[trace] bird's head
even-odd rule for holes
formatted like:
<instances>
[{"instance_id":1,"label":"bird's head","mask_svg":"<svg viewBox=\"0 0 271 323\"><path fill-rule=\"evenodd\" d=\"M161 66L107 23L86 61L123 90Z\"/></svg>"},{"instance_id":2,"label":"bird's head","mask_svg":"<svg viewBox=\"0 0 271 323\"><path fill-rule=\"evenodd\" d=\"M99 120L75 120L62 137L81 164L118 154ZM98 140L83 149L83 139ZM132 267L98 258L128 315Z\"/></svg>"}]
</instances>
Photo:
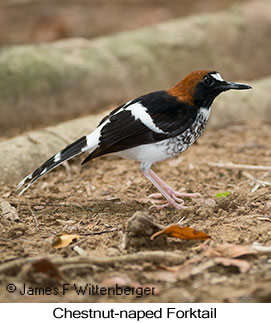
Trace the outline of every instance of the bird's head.
<instances>
[{"instance_id":1,"label":"bird's head","mask_svg":"<svg viewBox=\"0 0 271 323\"><path fill-rule=\"evenodd\" d=\"M168 93L177 97L178 99L198 108L203 107L210 107L214 99L221 93L227 91L231 89L240 90L247 89L251 89L251 86L244 84L224 81L220 74L216 71L201 70L192 72L179 82L172 88L168 90Z\"/></svg>"}]
</instances>

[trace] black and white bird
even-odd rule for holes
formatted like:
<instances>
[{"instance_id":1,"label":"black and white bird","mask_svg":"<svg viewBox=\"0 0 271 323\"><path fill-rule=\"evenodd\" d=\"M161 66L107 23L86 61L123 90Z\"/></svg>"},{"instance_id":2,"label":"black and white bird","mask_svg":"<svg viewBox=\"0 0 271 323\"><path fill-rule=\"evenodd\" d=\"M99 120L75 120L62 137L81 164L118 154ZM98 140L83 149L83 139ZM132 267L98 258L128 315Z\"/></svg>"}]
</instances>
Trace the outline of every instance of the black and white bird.
<instances>
[{"instance_id":1,"label":"black and white bird","mask_svg":"<svg viewBox=\"0 0 271 323\"><path fill-rule=\"evenodd\" d=\"M180 198L186 196L193 197L197 195L172 190L151 168L152 164L178 155L192 145L202 133L208 121L213 100L221 93L231 89L241 90L252 88L248 85L224 81L219 73L215 71L201 70L192 72L170 89L146 94L119 106L102 119L94 131L72 143L49 159L19 183L18 188L22 193L41 177L65 161L83 153L89 153L82 164L102 155L113 153L124 158L139 161L142 172L160 192L151 196L154 207L160 209L167 206L172 206L178 209L184 208L184 201ZM160 200L156 202L152 199L158 199L163 197L167 200L162 204Z\"/></svg>"}]
</instances>

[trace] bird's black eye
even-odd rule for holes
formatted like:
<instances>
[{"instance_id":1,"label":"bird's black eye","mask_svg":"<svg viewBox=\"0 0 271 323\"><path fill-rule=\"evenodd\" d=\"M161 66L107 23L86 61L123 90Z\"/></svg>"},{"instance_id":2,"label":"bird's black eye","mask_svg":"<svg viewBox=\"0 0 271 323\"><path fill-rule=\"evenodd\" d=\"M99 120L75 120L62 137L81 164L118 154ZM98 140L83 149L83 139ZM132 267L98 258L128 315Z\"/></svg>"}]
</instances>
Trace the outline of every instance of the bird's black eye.
<instances>
[{"instance_id":1,"label":"bird's black eye","mask_svg":"<svg viewBox=\"0 0 271 323\"><path fill-rule=\"evenodd\" d=\"M213 78L209 76L205 76L203 79L203 83L208 86L212 86L214 83L214 79Z\"/></svg>"}]
</instances>

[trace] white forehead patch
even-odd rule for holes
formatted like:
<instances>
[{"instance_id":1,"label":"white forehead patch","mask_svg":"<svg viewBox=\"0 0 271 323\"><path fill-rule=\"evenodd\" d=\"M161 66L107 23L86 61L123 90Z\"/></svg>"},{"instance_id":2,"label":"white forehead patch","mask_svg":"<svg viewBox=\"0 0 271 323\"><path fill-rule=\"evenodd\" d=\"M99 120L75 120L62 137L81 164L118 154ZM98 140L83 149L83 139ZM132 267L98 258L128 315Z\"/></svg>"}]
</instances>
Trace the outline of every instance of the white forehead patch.
<instances>
[{"instance_id":1,"label":"white forehead patch","mask_svg":"<svg viewBox=\"0 0 271 323\"><path fill-rule=\"evenodd\" d=\"M222 82L224 81L220 74L218 73L213 73L215 74L211 74L213 78L219 81L223 81Z\"/></svg>"}]
</instances>

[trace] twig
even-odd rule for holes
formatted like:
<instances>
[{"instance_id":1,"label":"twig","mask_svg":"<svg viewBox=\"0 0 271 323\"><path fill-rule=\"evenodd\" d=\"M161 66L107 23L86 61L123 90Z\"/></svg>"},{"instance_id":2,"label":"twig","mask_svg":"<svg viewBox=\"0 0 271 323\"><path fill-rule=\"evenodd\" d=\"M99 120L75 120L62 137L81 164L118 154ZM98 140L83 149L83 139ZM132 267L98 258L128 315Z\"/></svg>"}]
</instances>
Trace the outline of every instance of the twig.
<instances>
[{"instance_id":1,"label":"twig","mask_svg":"<svg viewBox=\"0 0 271 323\"><path fill-rule=\"evenodd\" d=\"M30 204L28 204L28 207L33 217L35 224L36 229L40 228L39 227L39 226L36 216L30 206Z\"/></svg>"},{"instance_id":2,"label":"twig","mask_svg":"<svg viewBox=\"0 0 271 323\"><path fill-rule=\"evenodd\" d=\"M5 273L5 272L9 273L14 270L17 269L19 272L19 270L23 265L40 260L45 258L51 260L54 258L55 261L58 258L60 258L60 256L53 254L55 255L48 255L38 256L26 258L21 258L10 261L0 264L0 273Z\"/></svg>"},{"instance_id":3,"label":"twig","mask_svg":"<svg viewBox=\"0 0 271 323\"><path fill-rule=\"evenodd\" d=\"M222 163L224 162L218 163L213 163L211 162L207 164L210 166L227 169L231 169L248 170L256 170L267 171L271 171L271 166L253 165L238 164L234 164L230 162Z\"/></svg>"},{"instance_id":4,"label":"twig","mask_svg":"<svg viewBox=\"0 0 271 323\"><path fill-rule=\"evenodd\" d=\"M259 183L264 186L267 185L265 186L270 186L271 184L271 182L265 181L260 180L256 178L250 174L244 171L243 170L242 174L249 179L250 179L255 182Z\"/></svg>"},{"instance_id":5,"label":"twig","mask_svg":"<svg viewBox=\"0 0 271 323\"><path fill-rule=\"evenodd\" d=\"M69 180L73 177L71 176L72 174L71 168L68 161L64 161L66 162L62 162L64 163L62 164L65 169L67 173L67 177Z\"/></svg>"},{"instance_id":6,"label":"twig","mask_svg":"<svg viewBox=\"0 0 271 323\"><path fill-rule=\"evenodd\" d=\"M253 245L252 248L259 254L271 254L271 246L265 246L257 245Z\"/></svg>"},{"instance_id":7,"label":"twig","mask_svg":"<svg viewBox=\"0 0 271 323\"><path fill-rule=\"evenodd\" d=\"M81 236L85 236L100 235L105 233L109 233L118 231L122 230L119 228L112 228L114 229L105 230L94 232L87 233L85 234L81 234Z\"/></svg>"},{"instance_id":8,"label":"twig","mask_svg":"<svg viewBox=\"0 0 271 323\"><path fill-rule=\"evenodd\" d=\"M54 207L76 207L82 209L86 207L89 207L89 205L83 205L85 204L80 205L72 203L66 204L68 203L62 204L53 203L55 204L36 203L25 203L21 202L19 203L12 201L14 202L10 202L12 206L13 205L23 205L35 207L35 206Z\"/></svg>"},{"instance_id":9,"label":"twig","mask_svg":"<svg viewBox=\"0 0 271 323\"><path fill-rule=\"evenodd\" d=\"M262 217L258 215L260 214L249 214L247 215L242 215L242 219L246 220L247 219L252 219L256 218L258 220L264 221L268 221L271 222L271 217ZM240 216L235 216L237 217L233 217L228 220L224 221L223 220L223 224L227 225L227 224L231 223L236 220L240 219Z\"/></svg>"},{"instance_id":10,"label":"twig","mask_svg":"<svg viewBox=\"0 0 271 323\"><path fill-rule=\"evenodd\" d=\"M186 257L180 253L175 252L155 251L147 251L145 252L140 252L133 254L124 255L112 257L108 257L80 256L75 257L63 258L58 255L48 255L17 259L6 263L0 264L0 273L14 271L15 268L19 271L22 266L29 263L37 261L44 258L49 259L53 263L60 266L67 265L75 265L75 267L79 264L84 264L87 266L91 265L106 266L117 266L118 264L129 263L137 263L147 262L169 264L174 265L183 263Z\"/></svg>"},{"instance_id":11,"label":"twig","mask_svg":"<svg viewBox=\"0 0 271 323\"><path fill-rule=\"evenodd\" d=\"M271 182L265 181L260 180L256 178L250 174L244 171L243 170L242 175L251 180L253 187L251 190L252 194L253 193L260 187L271 186Z\"/></svg>"},{"instance_id":12,"label":"twig","mask_svg":"<svg viewBox=\"0 0 271 323\"><path fill-rule=\"evenodd\" d=\"M104 230L95 232L91 232L86 234L82 234L79 236L86 236L86 238L79 240L76 242L68 246L71 248L75 247L75 246L79 245L87 240L88 240L89 236L105 234L105 233L109 233L119 231L122 229L118 228L113 228L115 229L108 230Z\"/></svg>"},{"instance_id":13,"label":"twig","mask_svg":"<svg viewBox=\"0 0 271 323\"><path fill-rule=\"evenodd\" d=\"M267 221L271 222L271 219L266 217L259 217L256 219L263 221Z\"/></svg>"},{"instance_id":14,"label":"twig","mask_svg":"<svg viewBox=\"0 0 271 323\"><path fill-rule=\"evenodd\" d=\"M70 264L74 264L74 265L82 263L89 264L94 265L92 264L103 266L117 266L118 264L129 263L136 263L136 264L144 262L161 263L165 263L178 264L183 263L185 257L182 255L175 252L153 251L147 251L143 252L140 252L133 254L124 255L112 257L93 257L95 256L82 257L64 258L55 262L55 263L59 265Z\"/></svg>"},{"instance_id":15,"label":"twig","mask_svg":"<svg viewBox=\"0 0 271 323\"><path fill-rule=\"evenodd\" d=\"M87 239L88 241L88 237L85 238L80 240L80 239L76 242L74 243L69 245L70 248L72 248L79 245L80 244L86 241Z\"/></svg>"}]
</instances>

